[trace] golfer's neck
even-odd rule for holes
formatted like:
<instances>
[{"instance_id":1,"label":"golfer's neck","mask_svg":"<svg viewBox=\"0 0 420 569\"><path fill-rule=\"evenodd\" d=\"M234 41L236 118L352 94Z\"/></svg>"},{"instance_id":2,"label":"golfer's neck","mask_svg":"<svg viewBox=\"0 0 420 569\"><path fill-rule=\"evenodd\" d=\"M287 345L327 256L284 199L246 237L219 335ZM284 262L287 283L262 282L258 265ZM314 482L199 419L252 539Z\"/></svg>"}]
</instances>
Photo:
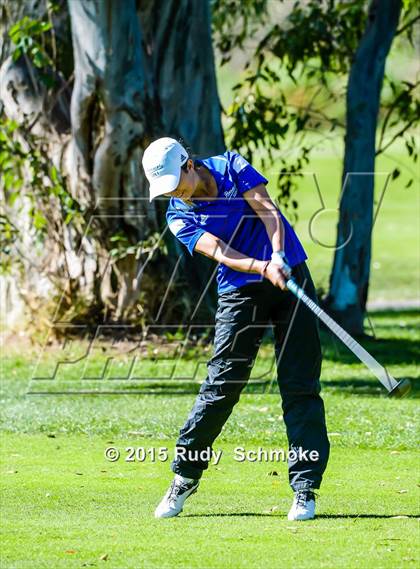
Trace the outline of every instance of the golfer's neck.
<instances>
[{"instance_id":1,"label":"golfer's neck","mask_svg":"<svg viewBox=\"0 0 420 569\"><path fill-rule=\"evenodd\" d=\"M195 191L191 197L197 198L202 197L217 197L217 184L212 175L206 168L201 166L197 171L199 176L200 180Z\"/></svg>"}]
</instances>

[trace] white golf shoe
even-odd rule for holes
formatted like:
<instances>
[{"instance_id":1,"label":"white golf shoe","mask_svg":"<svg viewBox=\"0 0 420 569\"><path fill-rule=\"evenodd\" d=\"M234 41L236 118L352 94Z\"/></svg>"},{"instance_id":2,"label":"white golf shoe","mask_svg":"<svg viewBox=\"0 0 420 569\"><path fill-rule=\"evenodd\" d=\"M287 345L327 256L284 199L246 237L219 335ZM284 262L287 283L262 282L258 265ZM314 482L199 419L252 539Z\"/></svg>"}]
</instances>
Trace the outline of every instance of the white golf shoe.
<instances>
[{"instance_id":1,"label":"white golf shoe","mask_svg":"<svg viewBox=\"0 0 420 569\"><path fill-rule=\"evenodd\" d=\"M189 478L185 478L177 474L176 474L172 482L170 487L160 503L157 507L154 514L156 518L168 518L177 516L178 514L182 512L185 500L194 493L195 493L199 485L199 480Z\"/></svg>"},{"instance_id":2,"label":"white golf shoe","mask_svg":"<svg viewBox=\"0 0 420 569\"><path fill-rule=\"evenodd\" d=\"M293 503L288 515L288 520L293 521L300 521L313 519L315 516L315 495L313 491L307 489L296 491Z\"/></svg>"}]
</instances>

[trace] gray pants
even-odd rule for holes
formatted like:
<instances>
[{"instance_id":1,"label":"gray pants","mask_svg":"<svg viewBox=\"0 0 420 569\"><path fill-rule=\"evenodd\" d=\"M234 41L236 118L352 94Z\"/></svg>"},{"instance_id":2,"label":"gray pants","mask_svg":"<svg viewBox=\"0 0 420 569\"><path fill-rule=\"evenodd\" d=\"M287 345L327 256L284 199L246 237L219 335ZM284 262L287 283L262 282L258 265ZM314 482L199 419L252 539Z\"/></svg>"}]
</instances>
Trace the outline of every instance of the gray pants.
<instances>
[{"instance_id":1,"label":"gray pants","mask_svg":"<svg viewBox=\"0 0 420 569\"><path fill-rule=\"evenodd\" d=\"M326 427L324 405L320 393L320 376L322 356L319 337L318 322L315 316L288 291L283 291L266 280L260 283L252 283L219 296L216 320L213 357L208 361L208 375L200 389L192 410L180 432L176 445L192 451L199 451L212 447L214 441L221 431L249 378L265 329L269 325L273 326L277 367L277 379L282 399L283 415L289 443L289 449L316 450L320 458L316 460L289 459L289 481L293 490L305 488L319 488L329 455L329 444ZM191 478L200 478L209 463L195 458L196 453L192 452L189 459L178 456L172 463L172 471ZM303 263L293 268L292 273L296 282L304 287L307 295L317 302L314 286L307 265Z\"/></svg>"}]
</instances>

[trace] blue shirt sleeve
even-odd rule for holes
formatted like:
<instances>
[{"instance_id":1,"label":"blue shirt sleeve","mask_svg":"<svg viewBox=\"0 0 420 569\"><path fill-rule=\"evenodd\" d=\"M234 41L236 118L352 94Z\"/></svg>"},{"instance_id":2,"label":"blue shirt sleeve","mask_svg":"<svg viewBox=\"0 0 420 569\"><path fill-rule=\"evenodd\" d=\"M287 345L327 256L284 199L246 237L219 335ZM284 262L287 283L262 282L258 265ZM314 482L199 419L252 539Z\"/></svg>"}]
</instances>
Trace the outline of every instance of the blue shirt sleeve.
<instances>
[{"instance_id":1,"label":"blue shirt sleeve","mask_svg":"<svg viewBox=\"0 0 420 569\"><path fill-rule=\"evenodd\" d=\"M229 163L231 174L240 195L241 194L261 184L267 184L268 180L263 176L246 160L239 153L230 152Z\"/></svg>"},{"instance_id":2,"label":"blue shirt sleeve","mask_svg":"<svg viewBox=\"0 0 420 569\"><path fill-rule=\"evenodd\" d=\"M184 245L186 246L190 254L193 255L194 249L197 242L200 237L206 231L198 226L190 219L180 211L168 208L166 215L168 226L173 235Z\"/></svg>"}]
</instances>

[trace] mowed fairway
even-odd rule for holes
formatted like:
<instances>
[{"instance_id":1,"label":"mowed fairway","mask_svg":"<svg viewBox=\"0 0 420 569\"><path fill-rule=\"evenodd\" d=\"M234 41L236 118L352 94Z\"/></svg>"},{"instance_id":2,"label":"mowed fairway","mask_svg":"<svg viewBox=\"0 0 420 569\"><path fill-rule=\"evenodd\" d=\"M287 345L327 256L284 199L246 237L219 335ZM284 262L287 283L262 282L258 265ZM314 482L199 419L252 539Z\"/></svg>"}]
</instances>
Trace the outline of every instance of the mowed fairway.
<instances>
[{"instance_id":1,"label":"mowed fairway","mask_svg":"<svg viewBox=\"0 0 420 569\"><path fill-rule=\"evenodd\" d=\"M318 518L312 522L287 522L286 515L292 499L285 462L235 462L233 449L239 445L249 450L287 448L278 394L250 390L242 396L214 449L224 451L219 464L211 466L179 519L155 520L152 513L171 480L169 461L151 460L127 462L127 447L166 448L171 459L175 437L192 404L195 394L163 395L129 394L145 386L117 384L126 395L66 395L87 385L74 379L30 381L37 350L29 348L11 351L4 365L2 386L1 493L1 568L83 567L144 568L341 567L417 567L420 505L417 414L418 380L418 316L411 312L371 314L378 340L363 344L397 377L411 377L415 389L410 400L388 400L373 376L323 332L324 353L323 384L332 451L331 459L318 500ZM258 378L270 359L271 346L265 343L252 375ZM103 454L107 447L116 447L122 455L117 462L108 462ZM89 388L99 391L114 389L112 381L89 382ZM51 392L61 390L62 395L28 395L36 383L37 391ZM46 357L55 362L60 351L51 348ZM92 365L101 368L100 355Z\"/></svg>"},{"instance_id":2,"label":"mowed fairway","mask_svg":"<svg viewBox=\"0 0 420 569\"><path fill-rule=\"evenodd\" d=\"M290 503L284 464L274 465L280 476L269 476L274 464L233 461L233 445L225 443L217 446L225 452L218 467L212 467L180 517L169 520L154 520L152 514L157 501L166 489L169 478L167 463L105 463L103 452L108 443L106 437L62 436L52 439L41 435L4 437L2 443L4 488L2 499L5 528L2 540L3 558L2 567L65 567L102 566L102 556L107 556L106 567L215 567L387 567L416 566L418 533L416 510L418 491L413 475L418 465L414 451L333 448L330 466L319 503L317 520L309 523L288 522L285 517ZM162 439L115 438L112 443L120 449L134 445L161 447Z\"/></svg>"}]
</instances>

